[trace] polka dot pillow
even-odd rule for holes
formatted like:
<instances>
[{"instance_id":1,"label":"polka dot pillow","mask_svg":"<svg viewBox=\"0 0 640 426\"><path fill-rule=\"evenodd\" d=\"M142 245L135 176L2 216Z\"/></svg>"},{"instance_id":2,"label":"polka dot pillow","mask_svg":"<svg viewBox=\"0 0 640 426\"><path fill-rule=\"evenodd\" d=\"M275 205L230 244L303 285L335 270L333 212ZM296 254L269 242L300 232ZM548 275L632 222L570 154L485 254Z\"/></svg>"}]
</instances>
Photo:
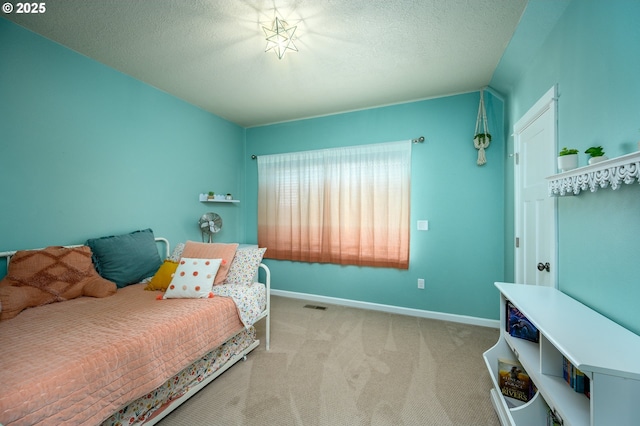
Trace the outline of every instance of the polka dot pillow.
<instances>
[{"instance_id":1,"label":"polka dot pillow","mask_svg":"<svg viewBox=\"0 0 640 426\"><path fill-rule=\"evenodd\" d=\"M163 297L164 299L177 298L203 298L212 297L213 293L211 292L216 274L220 266L222 259L181 258L175 273Z\"/></svg>"}]
</instances>

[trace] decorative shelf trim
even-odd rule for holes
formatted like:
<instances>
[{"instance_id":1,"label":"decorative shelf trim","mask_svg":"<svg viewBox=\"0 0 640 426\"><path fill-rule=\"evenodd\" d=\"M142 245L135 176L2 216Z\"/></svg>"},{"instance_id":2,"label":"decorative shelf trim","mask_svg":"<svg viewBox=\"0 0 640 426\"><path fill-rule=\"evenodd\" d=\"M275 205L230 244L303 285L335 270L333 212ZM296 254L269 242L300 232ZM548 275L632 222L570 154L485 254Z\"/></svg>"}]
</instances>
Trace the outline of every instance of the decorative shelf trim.
<instances>
[{"instance_id":1,"label":"decorative shelf trim","mask_svg":"<svg viewBox=\"0 0 640 426\"><path fill-rule=\"evenodd\" d=\"M618 189L622 183L627 184L631 184L637 181L640 183L640 151L600 162L595 164L582 167L548 177L548 188L550 196L578 195L582 191L588 188L591 192L595 192L600 188L605 188L610 187L614 190Z\"/></svg>"}]
</instances>

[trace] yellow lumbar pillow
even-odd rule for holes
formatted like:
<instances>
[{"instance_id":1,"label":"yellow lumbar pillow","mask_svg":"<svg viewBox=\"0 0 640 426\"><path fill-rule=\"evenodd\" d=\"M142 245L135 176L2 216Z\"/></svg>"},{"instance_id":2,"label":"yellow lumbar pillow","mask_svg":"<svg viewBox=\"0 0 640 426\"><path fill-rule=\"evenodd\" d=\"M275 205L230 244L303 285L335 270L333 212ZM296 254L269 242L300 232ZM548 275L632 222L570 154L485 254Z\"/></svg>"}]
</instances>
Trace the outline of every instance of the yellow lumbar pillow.
<instances>
[{"instance_id":1,"label":"yellow lumbar pillow","mask_svg":"<svg viewBox=\"0 0 640 426\"><path fill-rule=\"evenodd\" d=\"M170 283L175 272L178 266L178 263L169 260L165 260L161 266L148 284L146 285L145 290L158 291L165 291Z\"/></svg>"}]
</instances>

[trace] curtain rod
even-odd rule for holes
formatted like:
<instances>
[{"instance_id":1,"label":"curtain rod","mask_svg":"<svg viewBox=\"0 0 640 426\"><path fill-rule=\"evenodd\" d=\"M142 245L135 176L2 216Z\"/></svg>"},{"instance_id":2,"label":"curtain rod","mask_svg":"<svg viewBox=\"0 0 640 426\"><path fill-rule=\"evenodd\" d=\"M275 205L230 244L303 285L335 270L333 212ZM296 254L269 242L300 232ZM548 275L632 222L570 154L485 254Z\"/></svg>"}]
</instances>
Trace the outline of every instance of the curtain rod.
<instances>
[{"instance_id":1,"label":"curtain rod","mask_svg":"<svg viewBox=\"0 0 640 426\"><path fill-rule=\"evenodd\" d=\"M425 141L425 137L424 136L420 136L420 137L413 139L410 141L414 144L418 143L422 143ZM257 155L254 154L250 156L252 160L256 160L257 159Z\"/></svg>"}]
</instances>

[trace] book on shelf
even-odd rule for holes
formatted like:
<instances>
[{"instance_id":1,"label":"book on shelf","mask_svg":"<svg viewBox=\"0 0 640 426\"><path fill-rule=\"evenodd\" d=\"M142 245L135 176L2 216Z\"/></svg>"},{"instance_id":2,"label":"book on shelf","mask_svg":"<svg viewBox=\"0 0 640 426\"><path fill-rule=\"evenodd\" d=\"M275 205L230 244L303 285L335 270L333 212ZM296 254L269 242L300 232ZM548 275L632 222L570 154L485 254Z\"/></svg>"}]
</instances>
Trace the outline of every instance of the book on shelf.
<instances>
[{"instance_id":1,"label":"book on shelf","mask_svg":"<svg viewBox=\"0 0 640 426\"><path fill-rule=\"evenodd\" d=\"M563 421L550 409L549 408L547 415L547 426L561 426L563 425Z\"/></svg>"},{"instance_id":2,"label":"book on shelf","mask_svg":"<svg viewBox=\"0 0 640 426\"><path fill-rule=\"evenodd\" d=\"M563 356L563 378L571 388L572 387L576 392L583 393L590 398L590 381L588 377L580 370L573 365L567 358Z\"/></svg>"},{"instance_id":3,"label":"book on shelf","mask_svg":"<svg viewBox=\"0 0 640 426\"><path fill-rule=\"evenodd\" d=\"M526 402L532 398L535 392L533 384L529 376L520 363L516 361L498 358L498 381L501 392L504 396Z\"/></svg>"},{"instance_id":4,"label":"book on shelf","mask_svg":"<svg viewBox=\"0 0 640 426\"><path fill-rule=\"evenodd\" d=\"M511 336L531 341L537 343L539 342L539 331L510 301L506 301L506 330Z\"/></svg>"}]
</instances>

